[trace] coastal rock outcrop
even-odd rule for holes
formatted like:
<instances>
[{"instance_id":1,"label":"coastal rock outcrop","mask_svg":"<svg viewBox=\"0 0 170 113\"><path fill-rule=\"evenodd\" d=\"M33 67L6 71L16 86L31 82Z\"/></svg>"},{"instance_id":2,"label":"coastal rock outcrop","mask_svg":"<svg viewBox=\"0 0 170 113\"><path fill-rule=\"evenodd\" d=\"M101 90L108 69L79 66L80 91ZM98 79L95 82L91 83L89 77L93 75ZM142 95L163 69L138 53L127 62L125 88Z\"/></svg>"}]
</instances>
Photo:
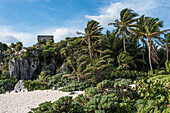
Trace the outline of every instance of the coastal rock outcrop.
<instances>
[{"instance_id":1,"label":"coastal rock outcrop","mask_svg":"<svg viewBox=\"0 0 170 113\"><path fill-rule=\"evenodd\" d=\"M43 69L42 71L46 71L49 70L53 73L55 73L56 69L54 64L52 63L50 64Z\"/></svg>"},{"instance_id":2,"label":"coastal rock outcrop","mask_svg":"<svg viewBox=\"0 0 170 113\"><path fill-rule=\"evenodd\" d=\"M25 81L19 80L17 84L15 85L14 90L14 91L18 93L21 92L27 92L28 91L26 87L25 89L24 82Z\"/></svg>"},{"instance_id":3,"label":"coastal rock outcrop","mask_svg":"<svg viewBox=\"0 0 170 113\"><path fill-rule=\"evenodd\" d=\"M39 61L32 59L34 58L24 59L20 57L18 58L13 57L15 58L11 58L11 59L8 64L9 71L9 75L12 76L13 76L17 75L19 79L25 79L23 80L33 79L35 75L36 76L37 75L39 71L38 66L39 68L40 63Z\"/></svg>"}]
</instances>

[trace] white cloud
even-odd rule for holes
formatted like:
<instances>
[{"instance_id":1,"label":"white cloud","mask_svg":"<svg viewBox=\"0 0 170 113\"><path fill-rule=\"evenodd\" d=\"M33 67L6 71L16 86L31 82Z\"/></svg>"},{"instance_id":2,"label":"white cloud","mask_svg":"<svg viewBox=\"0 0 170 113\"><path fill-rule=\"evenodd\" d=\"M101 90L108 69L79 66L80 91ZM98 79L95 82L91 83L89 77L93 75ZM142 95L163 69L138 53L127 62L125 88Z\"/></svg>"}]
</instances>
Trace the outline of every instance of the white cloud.
<instances>
[{"instance_id":1,"label":"white cloud","mask_svg":"<svg viewBox=\"0 0 170 113\"><path fill-rule=\"evenodd\" d=\"M109 23L114 21L114 20L119 18L120 11L125 8L129 8L133 10L139 14L141 15L142 14L151 15L152 12L151 11L152 9L157 8L159 4L158 4L157 0L130 0L126 1L128 0L124 0L121 2L117 2L115 3L111 2L109 6L106 6L99 9L99 15L95 16L97 15L85 15L86 18L93 19L98 21L102 24L101 25L105 26Z\"/></svg>"},{"instance_id":2,"label":"white cloud","mask_svg":"<svg viewBox=\"0 0 170 113\"><path fill-rule=\"evenodd\" d=\"M40 33L46 35L53 35L54 37L54 41L57 42L61 40L64 40L66 37L70 37L77 36L76 31L80 31L73 28L52 28L50 29L44 30Z\"/></svg>"},{"instance_id":3,"label":"white cloud","mask_svg":"<svg viewBox=\"0 0 170 113\"><path fill-rule=\"evenodd\" d=\"M15 37L8 35L4 35L6 36L1 36L0 38L2 43L3 42L9 44L13 42L13 43L18 42L18 38L17 40Z\"/></svg>"},{"instance_id":4,"label":"white cloud","mask_svg":"<svg viewBox=\"0 0 170 113\"><path fill-rule=\"evenodd\" d=\"M76 33L76 31L80 31L73 28L52 28L43 30L40 32L29 33L25 32L21 32L15 31L13 27L9 26L0 26L0 41L4 43L11 44L9 43L14 43L20 41L25 45L23 46L32 46L32 45L37 43L37 35L53 35L54 37L55 42L60 42L58 41L63 40L67 37L70 37L77 36Z\"/></svg>"},{"instance_id":5,"label":"white cloud","mask_svg":"<svg viewBox=\"0 0 170 113\"><path fill-rule=\"evenodd\" d=\"M23 32L21 32L15 31L13 27L9 26L0 26L0 41L5 43L9 44L13 42L15 43L15 42L19 41L23 42L24 46L32 46L30 45L35 44L36 40L36 35L34 34Z\"/></svg>"}]
</instances>

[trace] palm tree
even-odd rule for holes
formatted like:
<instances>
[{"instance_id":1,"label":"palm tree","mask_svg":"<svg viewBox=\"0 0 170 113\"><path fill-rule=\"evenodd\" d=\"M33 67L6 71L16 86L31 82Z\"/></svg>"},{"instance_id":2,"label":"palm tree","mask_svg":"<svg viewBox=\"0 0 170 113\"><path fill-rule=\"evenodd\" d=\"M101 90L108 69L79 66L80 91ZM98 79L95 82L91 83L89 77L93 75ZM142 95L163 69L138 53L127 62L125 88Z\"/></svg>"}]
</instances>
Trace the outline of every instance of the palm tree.
<instances>
[{"instance_id":1,"label":"palm tree","mask_svg":"<svg viewBox=\"0 0 170 113\"><path fill-rule=\"evenodd\" d=\"M75 63L74 60L75 62L75 58L74 57L76 56L70 55L71 56L67 57L67 60L71 68L73 69L74 73L77 77L78 82L80 82L82 76L86 76L90 73L89 72L85 72L83 71L87 68L85 67L93 60L88 56L90 55L85 54L83 55L78 58L77 59ZM75 76L72 74L65 74L67 75L63 75L63 77ZM76 66L75 64L76 62Z\"/></svg>"},{"instance_id":2,"label":"palm tree","mask_svg":"<svg viewBox=\"0 0 170 113\"><path fill-rule=\"evenodd\" d=\"M130 65L134 67L135 68L138 66L135 64L135 60L132 59L135 59L131 56L129 55L131 54L125 51L123 53L122 51L119 55L118 57L117 55L117 60L119 64L119 65L118 69L129 68L130 68Z\"/></svg>"},{"instance_id":3,"label":"palm tree","mask_svg":"<svg viewBox=\"0 0 170 113\"><path fill-rule=\"evenodd\" d=\"M153 70L151 61L151 57L153 61L154 59L154 62L158 63L157 60L159 60L158 55L157 57L157 52L154 46L153 39L156 39L161 40L162 38L161 39L160 34L166 32L164 31L169 31L169 29L164 30L160 31L160 27L163 27L163 21L159 21L159 19L157 18L148 18L147 21L144 22L144 29L143 31L145 32L138 32L137 30L133 29L130 30L136 33L141 35L142 36L147 38L148 48L149 57L149 61L150 69ZM155 42L157 42L156 40Z\"/></svg>"},{"instance_id":4,"label":"palm tree","mask_svg":"<svg viewBox=\"0 0 170 113\"><path fill-rule=\"evenodd\" d=\"M145 33L145 22L149 20L150 18L151 17L146 17L143 15L138 19L137 24L138 27L139 25L139 28L137 27L138 32L144 32L142 33L138 33L139 38L140 38L143 43L143 60L145 59L144 56L144 52L145 54L144 50L145 42L144 37L145 39L145 35L142 34Z\"/></svg>"},{"instance_id":5,"label":"palm tree","mask_svg":"<svg viewBox=\"0 0 170 113\"><path fill-rule=\"evenodd\" d=\"M94 48L92 43L92 39L95 38L101 37L102 35L101 31L103 30L103 26L102 28L100 24L99 26L100 23L94 20L92 20L87 23L87 27L85 29L85 33L79 32L75 32L78 34L79 34L83 35L82 39L88 44L89 53L90 57L94 59L95 55L94 54Z\"/></svg>"},{"instance_id":6,"label":"palm tree","mask_svg":"<svg viewBox=\"0 0 170 113\"><path fill-rule=\"evenodd\" d=\"M125 41L125 37L126 33L128 35L130 32L129 33L128 28L133 27L136 25L132 24L138 19L134 17L138 16L138 14L133 12L133 10L126 8L124 9L120 12L120 20L117 19L116 18L115 23L110 23L107 25L115 25L113 26L117 28L116 31L118 32L119 30L119 34L122 34L123 40L124 51L126 51Z\"/></svg>"},{"instance_id":7,"label":"palm tree","mask_svg":"<svg viewBox=\"0 0 170 113\"><path fill-rule=\"evenodd\" d=\"M107 30L105 35L103 35L103 37L97 41L97 43L98 51L100 52L100 56L111 55L111 58L116 58L119 54L119 53L123 51L122 46L123 46L122 42L122 38L121 40L117 34L116 35L116 30L114 30L111 32ZM118 65L117 61L115 59L114 64L117 65Z\"/></svg>"},{"instance_id":8,"label":"palm tree","mask_svg":"<svg viewBox=\"0 0 170 113\"><path fill-rule=\"evenodd\" d=\"M144 34L146 32L145 29L145 25L146 21L147 21L151 18L149 17L145 17L145 15L143 15L139 18L138 18L136 26L136 29L130 28L129 29L130 31L135 32L136 36L137 34L137 39L139 42L139 38L142 42L143 44L143 61L145 61L145 42L146 44L145 38L146 38ZM144 68L144 65L143 66Z\"/></svg>"}]
</instances>

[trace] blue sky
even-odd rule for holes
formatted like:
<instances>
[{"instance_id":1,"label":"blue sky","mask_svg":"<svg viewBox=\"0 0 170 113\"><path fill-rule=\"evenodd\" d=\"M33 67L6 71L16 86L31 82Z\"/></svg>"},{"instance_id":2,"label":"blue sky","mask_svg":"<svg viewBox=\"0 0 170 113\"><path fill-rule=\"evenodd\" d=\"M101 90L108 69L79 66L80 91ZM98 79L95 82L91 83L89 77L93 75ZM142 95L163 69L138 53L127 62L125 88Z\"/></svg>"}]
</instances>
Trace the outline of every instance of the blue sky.
<instances>
[{"instance_id":1,"label":"blue sky","mask_svg":"<svg viewBox=\"0 0 170 113\"><path fill-rule=\"evenodd\" d=\"M36 43L36 38L38 34L50 34L54 35L55 43L63 39L68 36L76 36L76 31L83 31L88 21L92 19L99 21L101 25L105 27L105 29L112 29L112 27L107 27L107 23L113 22L115 19L119 18L119 12L124 8L130 8L140 15L144 14L153 17L157 17L164 21L164 28L162 29L170 28L170 1L166 0L0 0L0 41L10 44L11 42L22 41L24 44L24 46L30 46Z\"/></svg>"}]
</instances>

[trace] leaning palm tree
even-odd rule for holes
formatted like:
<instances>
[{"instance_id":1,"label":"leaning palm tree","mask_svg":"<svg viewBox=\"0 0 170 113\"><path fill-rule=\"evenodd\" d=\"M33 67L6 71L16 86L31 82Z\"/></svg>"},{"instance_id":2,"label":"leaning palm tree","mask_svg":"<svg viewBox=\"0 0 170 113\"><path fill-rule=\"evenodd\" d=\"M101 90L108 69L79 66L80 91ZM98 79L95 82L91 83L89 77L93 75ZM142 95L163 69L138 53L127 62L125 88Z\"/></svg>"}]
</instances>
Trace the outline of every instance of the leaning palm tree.
<instances>
[{"instance_id":1,"label":"leaning palm tree","mask_svg":"<svg viewBox=\"0 0 170 113\"><path fill-rule=\"evenodd\" d=\"M115 25L113 26L117 28L116 31L120 33L118 34L121 34L123 38L123 41L124 51L126 51L125 41L125 37L126 33L127 35L131 33L127 30L129 29L127 28L134 27L134 24L133 23L138 19L134 17L138 16L138 14L133 12L133 10L126 8L124 9L120 12L120 20L116 19L115 22L116 23L110 23L107 25Z\"/></svg>"},{"instance_id":2,"label":"leaning palm tree","mask_svg":"<svg viewBox=\"0 0 170 113\"><path fill-rule=\"evenodd\" d=\"M94 52L94 48L92 43L92 39L95 38L101 37L102 35L101 31L103 30L103 27L101 27L100 23L94 20L92 20L87 23L87 27L85 29L85 33L79 32L75 32L78 34L83 35L82 39L88 44L89 54L91 58L94 58L95 57Z\"/></svg>"},{"instance_id":3,"label":"leaning palm tree","mask_svg":"<svg viewBox=\"0 0 170 113\"><path fill-rule=\"evenodd\" d=\"M144 53L145 39L143 38L146 38L145 35L143 35L145 32L145 26L146 20L147 22L150 18L151 17L146 17L143 15L138 19L137 24L137 28L135 29L139 32L137 33L139 40L140 38L143 43L143 61L145 59L144 56L144 55L145 51Z\"/></svg>"},{"instance_id":4,"label":"leaning palm tree","mask_svg":"<svg viewBox=\"0 0 170 113\"><path fill-rule=\"evenodd\" d=\"M81 56L75 61L77 62L74 62L75 58L73 57L76 57L72 55L68 57L67 56L67 60L71 68L73 69L74 73L77 77L78 82L80 82L82 77L82 76L86 76L90 74L89 72L85 72L83 71L87 68L85 67L93 60L88 56L90 55L85 54ZM75 76L72 74L66 74L64 75L62 76L64 77Z\"/></svg>"},{"instance_id":5,"label":"leaning palm tree","mask_svg":"<svg viewBox=\"0 0 170 113\"><path fill-rule=\"evenodd\" d=\"M145 15L143 15L137 19L136 29L134 30L133 28L129 28L129 30L135 33L135 35L136 35L138 36L134 38L136 39L137 38L138 42L140 39L143 44L143 61L145 61L145 45L146 43L145 38L146 38L144 34L146 32L145 29L145 23L152 17L145 17ZM144 65L143 66L144 68Z\"/></svg>"},{"instance_id":6,"label":"leaning palm tree","mask_svg":"<svg viewBox=\"0 0 170 113\"><path fill-rule=\"evenodd\" d=\"M149 60L150 69L153 70L151 61L151 57L153 61L154 59L154 62L159 63L157 62L159 59L157 55L157 51L156 50L153 41L154 43L154 39L156 39L161 40L162 38L161 39L160 34L164 33L165 32L170 30L168 29L160 31L160 27L163 27L163 21L159 21L159 19L157 18L149 18L148 20L144 22L144 31L146 32L139 32L135 29L132 29L130 30L136 33L141 35L142 36L146 37L147 39L148 46ZM156 43L158 42L156 41L155 41Z\"/></svg>"}]
</instances>

